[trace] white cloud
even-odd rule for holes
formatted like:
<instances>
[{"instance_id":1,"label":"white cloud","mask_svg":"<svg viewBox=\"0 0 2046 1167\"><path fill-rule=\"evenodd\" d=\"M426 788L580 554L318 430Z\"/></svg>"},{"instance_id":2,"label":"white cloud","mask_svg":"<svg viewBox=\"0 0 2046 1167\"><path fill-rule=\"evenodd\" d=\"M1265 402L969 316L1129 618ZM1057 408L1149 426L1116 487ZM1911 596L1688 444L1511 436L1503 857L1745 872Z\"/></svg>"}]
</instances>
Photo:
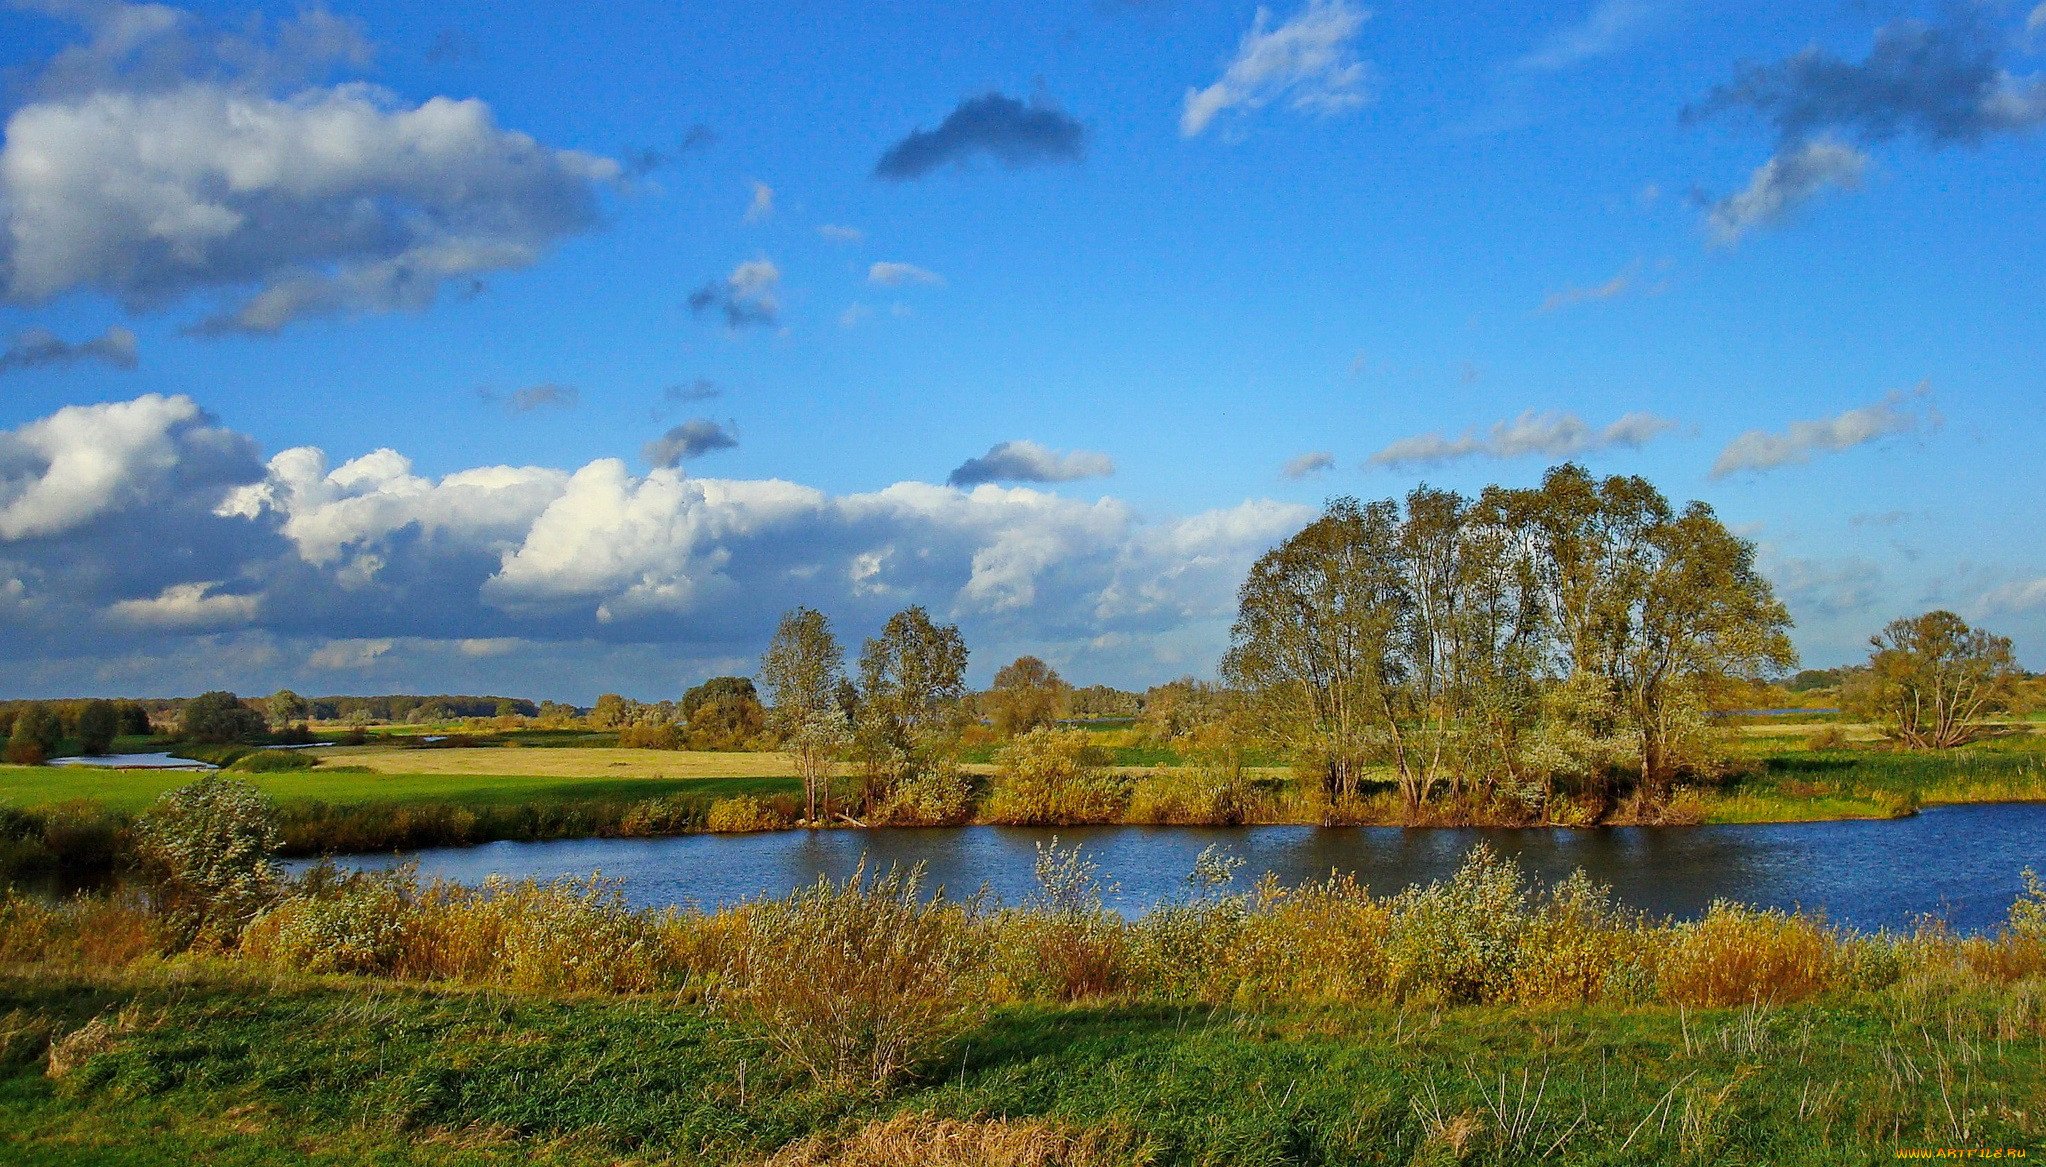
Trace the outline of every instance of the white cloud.
<instances>
[{"instance_id":1,"label":"white cloud","mask_svg":"<svg viewBox=\"0 0 2046 1167\"><path fill-rule=\"evenodd\" d=\"M272 332L305 315L425 307L445 284L531 264L560 239L596 223L595 185L613 181L619 168L609 159L542 146L527 135L500 129L482 101L437 97L411 107L375 87L355 83L279 97L222 84L196 82L157 92L98 91L26 104L8 118L0 175L6 298L32 304L78 289L106 292L136 309L156 308L195 292L218 288L237 298L197 327L206 332Z\"/></svg>"},{"instance_id":2,"label":"white cloud","mask_svg":"<svg viewBox=\"0 0 2046 1167\"><path fill-rule=\"evenodd\" d=\"M771 326L779 321L778 289L781 273L772 261L764 257L739 263L725 279L712 281L691 294L688 301L691 310L699 315L709 312L721 313L729 329L737 330L752 325Z\"/></svg>"},{"instance_id":3,"label":"white cloud","mask_svg":"<svg viewBox=\"0 0 2046 1167\"><path fill-rule=\"evenodd\" d=\"M985 454L969 459L951 472L947 482L956 486L969 486L994 482L1061 482L1113 475L1114 462L1107 454L1090 451L1055 452L1034 441L1024 439L998 443Z\"/></svg>"},{"instance_id":4,"label":"white cloud","mask_svg":"<svg viewBox=\"0 0 2046 1167\"><path fill-rule=\"evenodd\" d=\"M1940 424L1936 411L1921 415L1903 407L1908 400L1928 396L1929 387L1922 384L1910 394L1894 390L1878 402L1826 418L1792 421L1785 432L1775 433L1757 428L1746 431L1731 441L1718 456L1710 472L1714 479L1745 471L1764 471L1792 464L1806 464L1815 453L1838 452L1894 435Z\"/></svg>"},{"instance_id":5,"label":"white cloud","mask_svg":"<svg viewBox=\"0 0 2046 1167\"><path fill-rule=\"evenodd\" d=\"M111 606L110 613L118 620L139 626L183 629L216 627L248 623L256 617L262 606L262 596L256 595L210 594L219 582L173 584L154 597L119 601Z\"/></svg>"},{"instance_id":6,"label":"white cloud","mask_svg":"<svg viewBox=\"0 0 2046 1167\"><path fill-rule=\"evenodd\" d=\"M1366 102L1369 70L1354 54L1352 42L1370 13L1343 0L1308 0L1307 5L1287 21L1273 28L1271 10L1261 7L1221 78L1204 89L1188 89L1184 99L1180 126L1183 137L1195 137L1205 131L1217 116L1233 108L1257 109L1283 97L1296 110L1330 113L1356 108Z\"/></svg>"},{"instance_id":7,"label":"white cloud","mask_svg":"<svg viewBox=\"0 0 2046 1167\"><path fill-rule=\"evenodd\" d=\"M857 244L863 242L865 238L864 232L854 227L832 224L824 224L817 227L818 235L829 242L844 244Z\"/></svg>"},{"instance_id":8,"label":"white cloud","mask_svg":"<svg viewBox=\"0 0 2046 1167\"><path fill-rule=\"evenodd\" d=\"M1540 312L1549 313L1580 304L1616 299L1627 294L1635 288L1641 265L1633 262L1609 279L1599 284L1586 287L1568 286L1548 294L1540 306Z\"/></svg>"},{"instance_id":9,"label":"white cloud","mask_svg":"<svg viewBox=\"0 0 2046 1167\"><path fill-rule=\"evenodd\" d=\"M1396 440L1370 457L1370 465L1394 468L1441 463L1473 457L1509 458L1537 454L1553 458L1564 458L1616 447L1637 448L1675 428L1676 422L1648 412L1633 411L1597 430L1572 413L1537 414L1531 410L1510 421L1500 421L1482 433L1472 428L1454 439L1436 432Z\"/></svg>"},{"instance_id":10,"label":"white cloud","mask_svg":"<svg viewBox=\"0 0 2046 1167\"><path fill-rule=\"evenodd\" d=\"M0 431L0 542L57 534L124 507L140 504L189 464L246 455L247 440L212 427L190 397L150 394L126 402L68 407L11 431Z\"/></svg>"},{"instance_id":11,"label":"white cloud","mask_svg":"<svg viewBox=\"0 0 2046 1167\"><path fill-rule=\"evenodd\" d=\"M395 643L391 638L360 638L356 639L330 641L312 653L306 661L309 668L325 671L355 671L369 668L390 653Z\"/></svg>"},{"instance_id":12,"label":"white cloud","mask_svg":"<svg viewBox=\"0 0 2046 1167\"><path fill-rule=\"evenodd\" d=\"M1640 0L1599 0L1584 19L1553 34L1538 47L1515 62L1518 68L1540 72L1561 71L1614 52L1632 39L1653 14L1653 8Z\"/></svg>"},{"instance_id":13,"label":"white cloud","mask_svg":"<svg viewBox=\"0 0 2046 1167\"><path fill-rule=\"evenodd\" d=\"M872 317L873 311L869 306L856 302L847 306L838 316L838 323L841 328L850 329L855 327Z\"/></svg>"},{"instance_id":14,"label":"white cloud","mask_svg":"<svg viewBox=\"0 0 2046 1167\"><path fill-rule=\"evenodd\" d=\"M1837 142L1821 140L1790 146L1755 170L1746 189L1714 202L1706 216L1714 241L1729 245L1754 229L1776 222L1829 185L1851 189L1859 184L1869 158L1858 149Z\"/></svg>"},{"instance_id":15,"label":"white cloud","mask_svg":"<svg viewBox=\"0 0 2046 1167\"><path fill-rule=\"evenodd\" d=\"M1321 451L1300 454L1288 460L1282 468L1282 475L1289 479L1300 479L1329 470L1336 464L1332 453Z\"/></svg>"},{"instance_id":16,"label":"white cloud","mask_svg":"<svg viewBox=\"0 0 2046 1167\"><path fill-rule=\"evenodd\" d=\"M751 180L750 185L751 195L749 203L744 215L744 221L750 225L764 222L772 217L775 209L775 192L771 186L758 180Z\"/></svg>"},{"instance_id":17,"label":"white cloud","mask_svg":"<svg viewBox=\"0 0 2046 1167\"><path fill-rule=\"evenodd\" d=\"M2003 613L2015 613L2046 609L2046 576L2033 579L2014 582L1998 586L1982 596L1980 606L1989 611ZM2042 11L2046 11L2046 6L2042 6Z\"/></svg>"},{"instance_id":18,"label":"white cloud","mask_svg":"<svg viewBox=\"0 0 2046 1167\"><path fill-rule=\"evenodd\" d=\"M869 267L868 278L870 283L892 287L908 284L920 284L942 286L946 281L938 274L912 264L897 262L875 262Z\"/></svg>"}]
</instances>

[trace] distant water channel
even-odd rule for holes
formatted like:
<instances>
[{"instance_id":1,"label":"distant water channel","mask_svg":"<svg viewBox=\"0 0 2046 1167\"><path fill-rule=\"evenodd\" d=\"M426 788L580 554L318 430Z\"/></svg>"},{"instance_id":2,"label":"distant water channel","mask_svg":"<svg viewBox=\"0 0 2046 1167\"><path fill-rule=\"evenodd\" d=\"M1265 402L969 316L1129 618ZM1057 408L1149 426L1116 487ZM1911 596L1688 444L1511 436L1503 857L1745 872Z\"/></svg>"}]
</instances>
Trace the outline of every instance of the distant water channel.
<instances>
[{"instance_id":1,"label":"distant water channel","mask_svg":"<svg viewBox=\"0 0 2046 1167\"><path fill-rule=\"evenodd\" d=\"M929 881L959 896L984 886L1004 903L1019 903L1034 890L1035 847L1057 835L1062 845L1078 845L1115 886L1110 905L1129 915L1185 893L1185 876L1202 849L1215 843L1246 860L1239 886L1267 871L1289 885L1318 880L1334 872L1352 874L1380 894L1452 874L1470 849L1484 841L1542 881L1559 880L1579 867L1633 906L1657 915L1696 917L1715 899L1822 912L1834 922L1865 930L1905 927L1930 914L1963 931L1994 930L2022 888L2020 870L2029 865L2046 875L2046 803L1939 807L1899 820L1737 826L1523 830L1269 827L1225 829L1118 826L1052 829L989 827L866 830L492 844L387 856L348 856L347 865L376 870L416 859L421 875L475 884L494 874L516 878L603 875L620 879L632 904L714 906L785 893L822 875L842 880L865 859L871 869L923 863Z\"/></svg>"}]
</instances>

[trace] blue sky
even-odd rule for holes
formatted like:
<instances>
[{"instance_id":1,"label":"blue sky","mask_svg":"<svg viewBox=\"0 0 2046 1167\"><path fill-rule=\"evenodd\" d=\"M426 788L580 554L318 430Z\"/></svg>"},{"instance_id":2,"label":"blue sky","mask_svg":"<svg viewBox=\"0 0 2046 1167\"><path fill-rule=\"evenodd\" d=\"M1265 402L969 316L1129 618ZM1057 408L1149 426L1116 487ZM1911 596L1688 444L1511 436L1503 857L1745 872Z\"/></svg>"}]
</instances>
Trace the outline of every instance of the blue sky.
<instances>
[{"instance_id":1,"label":"blue sky","mask_svg":"<svg viewBox=\"0 0 2046 1167\"><path fill-rule=\"evenodd\" d=\"M1941 604L2015 637L2028 664L2046 668L2046 530L2034 474L2046 422L2039 193L2046 170L2046 7L1684 4L1613 0L1556 8L1078 2L1032 6L490 5L169 8L53 1L0 10L8 128L0 169L0 625L18 693L493 689L585 701L606 688L651 698L751 659L786 603L822 606L853 644L902 603L921 602L967 628L977 681L1018 651L1040 651L1077 680L1137 685L1215 667L1241 570L1330 496L1527 482L1567 457L1711 503L1758 546L1812 665L1840 664L1885 620Z\"/></svg>"}]
</instances>

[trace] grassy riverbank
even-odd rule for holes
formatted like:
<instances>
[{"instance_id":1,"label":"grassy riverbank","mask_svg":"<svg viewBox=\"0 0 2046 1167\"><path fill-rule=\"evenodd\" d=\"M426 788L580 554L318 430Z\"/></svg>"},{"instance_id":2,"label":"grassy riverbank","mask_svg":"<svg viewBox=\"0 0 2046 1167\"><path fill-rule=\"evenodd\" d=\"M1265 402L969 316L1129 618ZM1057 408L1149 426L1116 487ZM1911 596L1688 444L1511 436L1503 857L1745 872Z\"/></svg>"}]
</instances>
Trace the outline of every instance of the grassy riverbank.
<instances>
[{"instance_id":1,"label":"grassy riverbank","mask_svg":"<svg viewBox=\"0 0 2046 1167\"><path fill-rule=\"evenodd\" d=\"M0 1156L25 1167L142 1167L146 1165L759 1163L927 1166L1172 1164L1741 1163L1836 1165L1893 1163L1899 1149L2017 1147L2041 1154L2040 1102L2046 1079L2036 1020L2017 1021L2006 993L1974 993L1920 1002L1876 993L1786 1008L1517 1011L1510 1009L1188 1010L1140 1006L1017 1007L1001 1010L970 1034L960 1059L885 1097L820 1090L764 1058L744 1030L705 1010L642 999L571 999L253 978L202 968L110 980L0 979L9 1038L0 1075ZM95 1057L53 1081L31 1035L127 1014L137 1020Z\"/></svg>"},{"instance_id":2,"label":"grassy riverbank","mask_svg":"<svg viewBox=\"0 0 2046 1167\"><path fill-rule=\"evenodd\" d=\"M1586 884L1530 889L1511 867L1480 854L1452 880L1384 898L1342 882L1293 892L1205 893L1132 922L1104 913L1077 856L1041 864L1042 901L1014 911L921 901L899 881L821 885L776 902L715 914L628 911L599 886L415 887L399 878L288 886L224 949L166 957L161 923L135 900L0 901L0 1159L25 1164L780 1164L784 1167L1107 1167L1111 1164L1875 1164L1921 1148L2046 1148L2046 889L2022 898L1996 937L1845 935L1813 919L1723 906L1694 924L1644 920L1615 909Z\"/></svg>"},{"instance_id":3,"label":"grassy riverbank","mask_svg":"<svg viewBox=\"0 0 2046 1167\"><path fill-rule=\"evenodd\" d=\"M672 834L705 829L759 829L792 824L799 786L790 758L779 753L662 751L589 744L588 736L543 735L526 747L515 734L483 745L425 748L415 741L387 740L315 751L319 766L245 775L282 807L286 847L293 854L386 850L513 840ZM1576 814L1568 823L1749 823L1892 817L1948 803L2046 800L2046 736L2021 725L2007 735L1953 750L1917 753L1887 749L1854 726L1773 722L1744 728L1732 737L1731 773L1721 782L1680 788L1667 802L1644 806L1622 801L1599 818ZM1510 808L1438 799L1418 821L1389 787L1333 812L1282 767L1252 767L1224 819L1200 769L1174 751L1128 743L1108 733L1102 771L1120 788L1105 819L1094 812L1051 822L1203 823L1336 821L1390 825L1529 825ZM62 858L65 846L118 834L130 816L192 776L179 772L0 766L0 848L0 869L29 870L38 862L91 868L97 860ZM971 761L969 820L988 818L994 765ZM713 815L721 802L741 813Z\"/></svg>"}]
</instances>

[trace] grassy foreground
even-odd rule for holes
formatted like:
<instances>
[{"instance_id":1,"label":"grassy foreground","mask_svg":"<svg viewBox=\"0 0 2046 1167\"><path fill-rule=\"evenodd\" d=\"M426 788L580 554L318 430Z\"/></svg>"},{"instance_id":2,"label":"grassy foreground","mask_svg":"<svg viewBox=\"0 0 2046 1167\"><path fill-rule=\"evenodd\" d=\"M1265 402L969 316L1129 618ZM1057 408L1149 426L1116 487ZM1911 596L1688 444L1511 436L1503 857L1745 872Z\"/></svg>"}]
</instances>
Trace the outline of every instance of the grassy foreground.
<instances>
[{"instance_id":1,"label":"grassy foreground","mask_svg":"<svg viewBox=\"0 0 2046 1167\"><path fill-rule=\"evenodd\" d=\"M1808 1005L1730 1009L1325 1008L1257 1010L1096 1005L1004 1007L964 1037L958 1057L890 1095L825 1090L775 1064L744 1029L704 1007L656 999L563 998L260 975L186 962L112 978L6 975L0 985L0 1158L28 1167L284 1164L730 1163L956 1165L1565 1163L1878 1164L1920 1148L2021 1149L2046 1155L2046 1057L2038 991L1851 995ZM52 1076L44 1035L76 1033L96 1018L114 1018L116 1031L90 1056Z\"/></svg>"}]
</instances>

